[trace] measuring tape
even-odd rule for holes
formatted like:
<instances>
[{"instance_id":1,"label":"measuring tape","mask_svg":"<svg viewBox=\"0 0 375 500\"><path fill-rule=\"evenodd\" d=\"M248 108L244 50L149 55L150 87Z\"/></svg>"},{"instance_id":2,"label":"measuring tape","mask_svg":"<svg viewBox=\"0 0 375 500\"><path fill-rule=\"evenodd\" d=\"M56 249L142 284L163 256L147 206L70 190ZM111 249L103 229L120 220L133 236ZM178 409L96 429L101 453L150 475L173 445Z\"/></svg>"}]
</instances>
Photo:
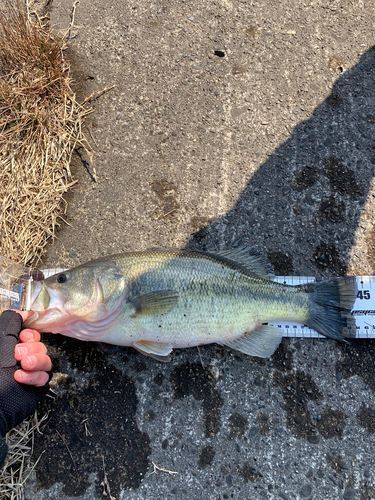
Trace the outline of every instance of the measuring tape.
<instances>
[{"instance_id":1,"label":"measuring tape","mask_svg":"<svg viewBox=\"0 0 375 500\"><path fill-rule=\"evenodd\" d=\"M354 338L375 339L375 276L357 276L357 297L354 303L351 313L355 320L356 326L354 331L350 333L350 338ZM300 323L292 321L279 321L277 322L269 322L268 325L277 327L281 330L284 337L298 338L326 338L314 330ZM273 280L280 283L294 286L317 281L317 278L313 277L290 276L282 277L278 276Z\"/></svg>"},{"instance_id":2,"label":"measuring tape","mask_svg":"<svg viewBox=\"0 0 375 500\"><path fill-rule=\"evenodd\" d=\"M350 338L354 338L375 339L375 276L362 276L357 278L357 286L358 290L356 299L351 313L355 320L356 326L354 331L350 332ZM278 321L276 322L269 322L268 325L276 327L282 331L282 336L292 338L326 338L314 330L300 323L292 321ZM274 281L284 284L294 286L317 281L322 278L295 276L276 276ZM17 285L12 292L5 290L3 291L11 300L11 309L21 309L21 303L22 285ZM64 269L57 268L53 269L47 269L42 271L45 278L64 271ZM3 289L0 287L0 296Z\"/></svg>"}]
</instances>

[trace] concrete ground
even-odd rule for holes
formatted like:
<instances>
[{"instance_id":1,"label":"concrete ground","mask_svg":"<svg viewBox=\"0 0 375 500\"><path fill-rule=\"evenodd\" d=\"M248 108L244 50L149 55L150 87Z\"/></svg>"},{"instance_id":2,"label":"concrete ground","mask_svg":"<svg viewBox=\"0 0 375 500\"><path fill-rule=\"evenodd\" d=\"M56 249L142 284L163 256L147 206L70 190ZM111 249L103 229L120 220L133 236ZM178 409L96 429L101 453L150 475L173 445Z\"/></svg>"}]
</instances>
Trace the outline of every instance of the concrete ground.
<instances>
[{"instance_id":1,"label":"concrete ground","mask_svg":"<svg viewBox=\"0 0 375 500\"><path fill-rule=\"evenodd\" d=\"M102 255L152 247L183 247L213 251L249 242L270 259L278 274L312 275L373 274L375 265L374 190L372 181L375 165L374 3L369 0L206 0L121 1L81 0L77 6L68 55L72 62L79 95L83 97L108 86L117 86L94 102L95 111L87 123L87 135L96 152L97 183L93 182L85 156L76 155L73 169L79 181L69 199L68 226L62 226L42 265L71 267ZM58 382L47 425L34 443L34 458L41 457L26 485L26 500L67 499L187 500L252 499L375 499L375 475L372 462L375 451L374 341L356 341L348 345L308 339L285 340L270 360L258 360L215 345L177 351L170 364L161 364L130 349L80 342L58 336L43 335L52 353ZM69 26L72 0L53 0L50 11L54 31Z\"/></svg>"}]
</instances>

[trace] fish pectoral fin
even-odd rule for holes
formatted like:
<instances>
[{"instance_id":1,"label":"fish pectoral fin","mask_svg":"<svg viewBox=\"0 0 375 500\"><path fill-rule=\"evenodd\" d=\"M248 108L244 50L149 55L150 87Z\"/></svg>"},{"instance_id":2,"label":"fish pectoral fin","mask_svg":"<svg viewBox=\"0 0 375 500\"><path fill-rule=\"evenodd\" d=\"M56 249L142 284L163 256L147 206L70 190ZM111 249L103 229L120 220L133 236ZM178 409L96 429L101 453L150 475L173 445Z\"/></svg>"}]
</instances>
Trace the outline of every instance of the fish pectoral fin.
<instances>
[{"instance_id":1,"label":"fish pectoral fin","mask_svg":"<svg viewBox=\"0 0 375 500\"><path fill-rule=\"evenodd\" d=\"M169 362L172 358L168 355L172 352L173 348L172 344L168 343L157 342L149 341L139 341L131 343L133 344L131 345L141 353L159 361L164 362Z\"/></svg>"},{"instance_id":2,"label":"fish pectoral fin","mask_svg":"<svg viewBox=\"0 0 375 500\"><path fill-rule=\"evenodd\" d=\"M227 342L223 342L223 344L231 348L251 356L255 356L263 358L266 358L271 356L277 348L282 338L281 332L278 328L264 325L261 326L249 333L245 334L245 336L236 340Z\"/></svg>"},{"instance_id":3,"label":"fish pectoral fin","mask_svg":"<svg viewBox=\"0 0 375 500\"><path fill-rule=\"evenodd\" d=\"M135 311L132 315L133 318L142 315L159 315L167 313L175 306L179 297L178 291L170 290L161 290L148 293L130 301L130 304L134 307Z\"/></svg>"}]
</instances>

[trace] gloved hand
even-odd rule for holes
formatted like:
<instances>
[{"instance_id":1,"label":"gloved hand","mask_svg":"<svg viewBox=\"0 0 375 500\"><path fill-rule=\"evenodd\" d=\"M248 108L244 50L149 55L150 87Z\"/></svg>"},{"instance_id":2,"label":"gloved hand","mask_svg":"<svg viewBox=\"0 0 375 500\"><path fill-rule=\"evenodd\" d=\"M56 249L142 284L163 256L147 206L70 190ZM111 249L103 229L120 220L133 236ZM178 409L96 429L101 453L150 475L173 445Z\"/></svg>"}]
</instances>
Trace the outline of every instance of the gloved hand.
<instances>
[{"instance_id":1,"label":"gloved hand","mask_svg":"<svg viewBox=\"0 0 375 500\"><path fill-rule=\"evenodd\" d=\"M0 435L5 437L6 433L21 422L36 410L37 402L46 395L49 389L49 381L52 375L43 372L51 369L51 362L47 355L45 346L39 342L40 338L38 332L31 330L25 330L21 332L23 318L15 311L4 311L0 317ZM48 382L41 387L26 384L40 383L41 380ZM18 369L15 353L21 364L22 370ZM18 345L20 332L23 343ZM19 347L23 347L27 350L19 352ZM22 383L16 382L15 377ZM27 313L22 313L25 317Z\"/></svg>"}]
</instances>

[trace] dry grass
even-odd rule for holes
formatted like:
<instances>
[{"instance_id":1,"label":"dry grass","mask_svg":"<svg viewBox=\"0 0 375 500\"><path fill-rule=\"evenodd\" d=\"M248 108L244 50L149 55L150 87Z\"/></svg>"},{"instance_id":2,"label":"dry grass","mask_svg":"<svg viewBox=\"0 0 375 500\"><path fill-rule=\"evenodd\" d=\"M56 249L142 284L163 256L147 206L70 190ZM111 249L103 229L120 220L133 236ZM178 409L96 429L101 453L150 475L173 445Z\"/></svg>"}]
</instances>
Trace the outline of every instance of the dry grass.
<instances>
[{"instance_id":1,"label":"dry grass","mask_svg":"<svg viewBox=\"0 0 375 500\"><path fill-rule=\"evenodd\" d=\"M83 147L90 159L95 178L95 170L92 160L92 151L82 131L83 120L91 110L88 105L90 98L79 104L71 87L70 66L63 56L70 30L66 37L55 38L37 15L29 13L29 5L20 0L2 0L0 6L0 254L22 264L35 265L43 253L48 240L54 237L55 227L63 217L66 206L64 195L74 183L69 167L74 148ZM23 486L33 469L30 460L35 427L39 426L34 418L25 421L7 435L9 450L7 461L0 473L0 499L20 500L24 498ZM99 96L100 92L89 97Z\"/></svg>"},{"instance_id":2,"label":"dry grass","mask_svg":"<svg viewBox=\"0 0 375 500\"><path fill-rule=\"evenodd\" d=\"M91 109L78 103L71 87L70 67L63 54L67 41L64 37L60 39L54 37L36 15L31 15L21 0L13 2L6 0L0 10L0 254L23 264L36 264L42 254L49 239L54 236L55 228L65 211L64 195L74 182L71 177L69 166L74 149L81 146L85 149L92 163L92 152L82 131L82 122Z\"/></svg>"},{"instance_id":3,"label":"dry grass","mask_svg":"<svg viewBox=\"0 0 375 500\"><path fill-rule=\"evenodd\" d=\"M34 434L35 431L39 430L40 424L48 417L47 413L39 422L36 413L33 418L25 421L7 434L7 442L9 449L8 457L2 469L0 469L0 500L23 500L24 496L23 488L25 483L37 464L37 460L33 465L30 460L32 453Z\"/></svg>"}]
</instances>

